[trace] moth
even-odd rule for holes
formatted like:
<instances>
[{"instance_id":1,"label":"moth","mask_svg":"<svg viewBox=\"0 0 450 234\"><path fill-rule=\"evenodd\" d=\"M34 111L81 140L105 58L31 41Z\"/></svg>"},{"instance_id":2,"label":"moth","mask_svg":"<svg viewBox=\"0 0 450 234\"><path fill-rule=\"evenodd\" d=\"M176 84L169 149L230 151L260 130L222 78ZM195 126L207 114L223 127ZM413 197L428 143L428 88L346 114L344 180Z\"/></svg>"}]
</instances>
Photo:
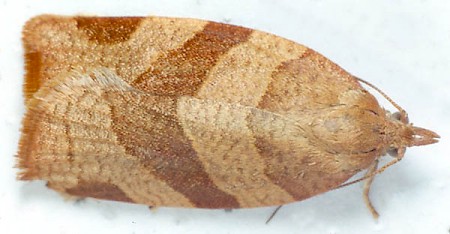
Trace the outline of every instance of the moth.
<instances>
[{"instance_id":1,"label":"moth","mask_svg":"<svg viewBox=\"0 0 450 234\"><path fill-rule=\"evenodd\" d=\"M410 125L405 111L393 102L400 112L393 114L381 107L374 96L361 86L360 80L310 48L272 34L237 26L194 19L155 17L95 17L42 15L28 20L23 30L23 41L25 53L25 71L24 93L26 107L18 153L19 180L46 180L49 187L66 196L94 198L136 203L154 206L210 208L244 208L281 205L302 200L337 188L358 172L368 170L365 194L367 202L370 182L383 168L377 169L378 160L389 151L396 156L395 163L402 158L407 147L431 144L437 142L438 135L432 131Z\"/></svg>"}]
</instances>

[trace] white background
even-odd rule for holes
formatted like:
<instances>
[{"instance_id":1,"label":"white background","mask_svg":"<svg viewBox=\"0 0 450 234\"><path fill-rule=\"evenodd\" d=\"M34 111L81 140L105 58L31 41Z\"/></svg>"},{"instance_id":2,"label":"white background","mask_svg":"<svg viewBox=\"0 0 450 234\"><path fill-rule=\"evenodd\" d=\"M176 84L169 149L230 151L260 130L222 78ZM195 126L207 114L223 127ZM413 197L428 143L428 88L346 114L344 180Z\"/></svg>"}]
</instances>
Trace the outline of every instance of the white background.
<instances>
[{"instance_id":1,"label":"white background","mask_svg":"<svg viewBox=\"0 0 450 234\"><path fill-rule=\"evenodd\" d=\"M288 1L274 0L256 1L232 0L112 1L88 0L54 1L30 1L2 0L0 7L0 233L443 233L448 233L450 228L450 159L449 155L450 109L450 1L400 0L356 1L344 0ZM46 188L44 182L20 182L15 180L17 170L14 166L21 120L24 110L21 87L24 74L21 41L21 28L25 21L34 15L43 13L98 15L155 15L199 18L235 24L270 32L293 40L315 49L353 74L369 81L381 88L409 112L410 119L417 125L434 130L442 136L440 144L408 149L404 160L377 177L372 188L371 197L381 216L378 221L373 220L362 200L362 185L358 184L283 207L269 225L263 224L274 208L243 209L234 211L162 208L151 212L144 206L87 199L80 202L66 201L56 193Z\"/></svg>"}]
</instances>

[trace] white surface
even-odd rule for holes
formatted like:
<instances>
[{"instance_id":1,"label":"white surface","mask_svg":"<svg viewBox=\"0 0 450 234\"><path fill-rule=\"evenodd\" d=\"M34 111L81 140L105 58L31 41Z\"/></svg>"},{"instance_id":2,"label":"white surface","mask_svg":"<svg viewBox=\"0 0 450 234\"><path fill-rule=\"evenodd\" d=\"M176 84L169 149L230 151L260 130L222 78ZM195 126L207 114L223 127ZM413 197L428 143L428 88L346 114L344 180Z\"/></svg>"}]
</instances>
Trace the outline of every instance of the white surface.
<instances>
[{"instance_id":1,"label":"white surface","mask_svg":"<svg viewBox=\"0 0 450 234\"><path fill-rule=\"evenodd\" d=\"M248 1L223 0L121 1L79 0L75 1L34 1L2 0L0 4L0 227L0 233L220 233L448 233L450 226L450 159L449 155L450 111L450 2L445 0L437 1L418 0L342 1L327 0L307 1L254 0ZM24 111L21 86L24 74L21 41L21 27L28 18L39 13L106 15L156 15L200 18L236 24L269 32L291 39L315 49L350 72L371 82L381 88L409 112L410 119L417 125L434 130L443 137L439 144L409 149L404 160L377 177L372 188L371 197L381 216L378 222L374 221L363 203L361 184L330 192L305 201L285 206L268 226L263 224L274 208L234 210L230 213L221 210L175 209L161 208L152 213L145 206L111 202L102 202L89 199L79 202L67 202L56 193L46 188L43 182L24 183L15 180L17 170L14 166L21 119Z\"/></svg>"}]
</instances>

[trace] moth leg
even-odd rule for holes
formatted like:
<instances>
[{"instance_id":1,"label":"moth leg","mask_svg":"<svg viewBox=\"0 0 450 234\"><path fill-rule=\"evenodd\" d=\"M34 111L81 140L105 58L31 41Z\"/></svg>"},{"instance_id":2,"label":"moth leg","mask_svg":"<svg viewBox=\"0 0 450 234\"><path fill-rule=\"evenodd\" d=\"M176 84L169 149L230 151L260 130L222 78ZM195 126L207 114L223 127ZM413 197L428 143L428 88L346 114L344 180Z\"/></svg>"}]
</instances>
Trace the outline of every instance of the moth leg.
<instances>
[{"instance_id":1,"label":"moth leg","mask_svg":"<svg viewBox=\"0 0 450 234\"><path fill-rule=\"evenodd\" d=\"M81 204L86 201L86 198L82 197L78 197L80 198L75 198L75 204Z\"/></svg>"},{"instance_id":2,"label":"moth leg","mask_svg":"<svg viewBox=\"0 0 450 234\"><path fill-rule=\"evenodd\" d=\"M282 206L283 205L281 205L277 207L273 212L270 217L266 220L266 224L268 224L280 209Z\"/></svg>"},{"instance_id":3,"label":"moth leg","mask_svg":"<svg viewBox=\"0 0 450 234\"><path fill-rule=\"evenodd\" d=\"M363 197L366 205L370 211L372 215L375 219L378 219L379 215L375 208L370 200L369 195L371 185L375 177L375 176L374 172L377 170L378 166L378 159L376 159L368 169L365 176L374 174L372 175L365 181L363 193Z\"/></svg>"},{"instance_id":4,"label":"moth leg","mask_svg":"<svg viewBox=\"0 0 450 234\"><path fill-rule=\"evenodd\" d=\"M156 213L158 208L157 206L148 206L149 209L152 213Z\"/></svg>"}]
</instances>

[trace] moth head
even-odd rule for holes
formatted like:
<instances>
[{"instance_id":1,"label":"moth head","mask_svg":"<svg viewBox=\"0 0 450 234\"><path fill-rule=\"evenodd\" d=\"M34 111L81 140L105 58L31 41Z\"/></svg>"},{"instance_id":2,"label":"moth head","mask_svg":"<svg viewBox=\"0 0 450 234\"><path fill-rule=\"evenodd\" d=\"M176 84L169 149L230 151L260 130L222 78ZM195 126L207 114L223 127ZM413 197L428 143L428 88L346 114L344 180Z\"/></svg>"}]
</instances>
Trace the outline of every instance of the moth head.
<instances>
[{"instance_id":1,"label":"moth head","mask_svg":"<svg viewBox=\"0 0 450 234\"><path fill-rule=\"evenodd\" d=\"M416 146L426 145L431 144L438 142L439 135L434 132L430 130L418 127L413 126L409 121L408 116L406 112L402 110L401 112L396 112L391 115L388 111L387 114L394 125L395 133L392 134L392 142L390 146L387 150L387 153L392 156L401 158L405 153L407 147Z\"/></svg>"},{"instance_id":2,"label":"moth head","mask_svg":"<svg viewBox=\"0 0 450 234\"><path fill-rule=\"evenodd\" d=\"M413 126L409 121L406 111L402 108L396 103L387 95L381 90L374 85L360 78L356 77L354 78L362 83L367 85L375 90L379 93L399 111L392 114L388 111L385 111L387 119L388 119L386 128L385 133L387 136L387 142L390 146L386 149L386 153L397 158L396 163L403 157L407 147L416 146L426 145L431 144L438 142L436 138L440 138L440 136L434 132L430 130L418 127Z\"/></svg>"}]
</instances>

